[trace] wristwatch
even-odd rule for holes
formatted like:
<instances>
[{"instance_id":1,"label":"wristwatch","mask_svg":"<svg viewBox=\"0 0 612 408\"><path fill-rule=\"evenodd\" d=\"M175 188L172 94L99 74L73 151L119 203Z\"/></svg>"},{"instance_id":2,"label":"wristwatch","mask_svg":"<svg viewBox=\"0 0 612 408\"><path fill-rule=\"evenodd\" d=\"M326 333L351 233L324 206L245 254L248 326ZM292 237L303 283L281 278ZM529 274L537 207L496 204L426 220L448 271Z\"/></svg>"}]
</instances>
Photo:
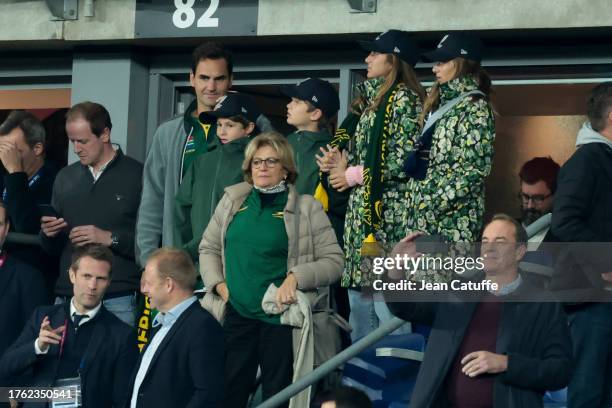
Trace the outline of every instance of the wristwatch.
<instances>
[{"instance_id":1,"label":"wristwatch","mask_svg":"<svg viewBox=\"0 0 612 408\"><path fill-rule=\"evenodd\" d=\"M112 248L116 248L117 247L119 242L118 243L118 238L116 234L112 233L111 234L111 243L110 247Z\"/></svg>"}]
</instances>

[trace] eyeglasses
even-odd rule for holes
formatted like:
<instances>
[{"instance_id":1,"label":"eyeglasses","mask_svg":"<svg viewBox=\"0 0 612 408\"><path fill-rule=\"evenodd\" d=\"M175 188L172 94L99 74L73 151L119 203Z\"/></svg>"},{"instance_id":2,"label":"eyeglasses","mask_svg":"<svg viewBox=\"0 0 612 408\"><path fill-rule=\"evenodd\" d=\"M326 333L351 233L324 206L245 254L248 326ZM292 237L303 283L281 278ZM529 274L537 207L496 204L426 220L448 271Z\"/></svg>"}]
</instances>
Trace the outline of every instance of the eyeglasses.
<instances>
[{"instance_id":1,"label":"eyeglasses","mask_svg":"<svg viewBox=\"0 0 612 408\"><path fill-rule=\"evenodd\" d=\"M269 168L273 168L277 166L279 164L280 160L276 158L269 158L265 159L253 159L251 162L252 167L257 169L262 168L265 162L265 167Z\"/></svg>"},{"instance_id":2,"label":"eyeglasses","mask_svg":"<svg viewBox=\"0 0 612 408\"><path fill-rule=\"evenodd\" d=\"M539 205L543 203L543 201L552 196L552 194L542 195L530 195L523 193L519 193L518 196L521 201L526 204L531 200L534 204Z\"/></svg>"}]
</instances>

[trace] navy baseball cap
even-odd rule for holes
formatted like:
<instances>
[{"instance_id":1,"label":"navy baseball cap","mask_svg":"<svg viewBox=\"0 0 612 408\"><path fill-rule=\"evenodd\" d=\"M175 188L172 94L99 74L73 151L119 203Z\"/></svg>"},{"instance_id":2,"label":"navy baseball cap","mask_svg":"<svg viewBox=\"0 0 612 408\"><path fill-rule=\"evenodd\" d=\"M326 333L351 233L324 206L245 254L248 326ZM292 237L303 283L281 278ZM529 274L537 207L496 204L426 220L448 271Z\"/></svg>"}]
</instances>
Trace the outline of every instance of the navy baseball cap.
<instances>
[{"instance_id":1,"label":"navy baseball cap","mask_svg":"<svg viewBox=\"0 0 612 408\"><path fill-rule=\"evenodd\" d=\"M284 85L280 87L281 93L287 96L310 102L316 108L320 109L327 118L331 118L336 115L339 109L339 98L336 91L330 82L317 78L308 78L295 85Z\"/></svg>"},{"instance_id":2,"label":"navy baseball cap","mask_svg":"<svg viewBox=\"0 0 612 408\"><path fill-rule=\"evenodd\" d=\"M479 38L471 34L465 33L451 33L444 36L438 44L436 49L422 54L423 60L430 62L446 62L458 57L460 57L478 62L482 61L482 56L484 49L483 45Z\"/></svg>"},{"instance_id":3,"label":"navy baseball cap","mask_svg":"<svg viewBox=\"0 0 612 408\"><path fill-rule=\"evenodd\" d=\"M392 29L380 34L372 41L357 41L364 50L388 54L396 54L400 59L414 67L418 61L420 52L417 44L409 33L404 31Z\"/></svg>"},{"instance_id":4,"label":"navy baseball cap","mask_svg":"<svg viewBox=\"0 0 612 408\"><path fill-rule=\"evenodd\" d=\"M227 118L239 115L243 116L249 121L255 123L261 114L254 101L251 97L243 93L233 92L229 92L219 100L213 111L203 112L200 116L201 122L207 122L221 118Z\"/></svg>"}]
</instances>

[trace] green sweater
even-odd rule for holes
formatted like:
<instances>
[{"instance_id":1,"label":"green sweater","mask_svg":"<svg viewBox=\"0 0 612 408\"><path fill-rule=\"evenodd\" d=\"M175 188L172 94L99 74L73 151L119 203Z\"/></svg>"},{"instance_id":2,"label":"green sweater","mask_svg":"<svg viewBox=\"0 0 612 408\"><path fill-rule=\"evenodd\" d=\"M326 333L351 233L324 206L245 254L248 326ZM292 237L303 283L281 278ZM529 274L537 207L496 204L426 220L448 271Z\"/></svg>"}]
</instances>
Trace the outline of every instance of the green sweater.
<instances>
[{"instance_id":1,"label":"green sweater","mask_svg":"<svg viewBox=\"0 0 612 408\"><path fill-rule=\"evenodd\" d=\"M287 136L289 143L293 149L298 175L295 185L299 194L306 194L313 195L319 182L319 169L314 156L321 153L320 148L325 146L330 143L332 138L331 134L327 131L313 132L299 130Z\"/></svg>"},{"instance_id":2,"label":"green sweater","mask_svg":"<svg viewBox=\"0 0 612 408\"><path fill-rule=\"evenodd\" d=\"M198 157L188 169L179 188L175 202L174 221L177 240L177 246L189 252L195 262L198 258L198 247L202 236L226 187L243 181L243 175L241 167L244 157L244 151L250 139L245 137L225 144L217 144L210 146L208 152Z\"/></svg>"},{"instance_id":3,"label":"green sweater","mask_svg":"<svg viewBox=\"0 0 612 408\"><path fill-rule=\"evenodd\" d=\"M279 287L287 276L288 239L283 216L288 196L287 191L277 194L271 202L262 205L259 192L253 189L228 226L225 240L226 282L230 295L229 302L236 311L244 317L255 319L274 324L280 324L280 315L267 315L262 309L261 302L266 291L271 282Z\"/></svg>"},{"instance_id":4,"label":"green sweater","mask_svg":"<svg viewBox=\"0 0 612 408\"><path fill-rule=\"evenodd\" d=\"M194 102L189 107L184 116L185 122L192 127L191 134L188 135L183 152L183 163L182 168L184 177L190 166L200 155L205 154L210 146L219 144L216 134L216 122L208 123L201 123L198 117L194 117L193 114L197 106Z\"/></svg>"}]
</instances>

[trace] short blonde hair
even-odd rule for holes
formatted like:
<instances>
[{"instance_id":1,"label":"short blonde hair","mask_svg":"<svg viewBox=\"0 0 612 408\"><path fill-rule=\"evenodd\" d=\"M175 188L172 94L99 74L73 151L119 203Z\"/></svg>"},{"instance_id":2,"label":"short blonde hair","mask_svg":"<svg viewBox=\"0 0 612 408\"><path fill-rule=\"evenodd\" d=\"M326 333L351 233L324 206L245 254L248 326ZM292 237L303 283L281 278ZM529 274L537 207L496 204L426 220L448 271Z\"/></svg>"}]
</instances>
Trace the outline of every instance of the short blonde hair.
<instances>
[{"instance_id":1,"label":"short blonde hair","mask_svg":"<svg viewBox=\"0 0 612 408\"><path fill-rule=\"evenodd\" d=\"M149 257L147 262L156 262L156 268L161 279L170 278L177 282L181 288L189 290L194 290L196 285L197 275L197 271L191 258L187 252L181 249L167 247L163 247L154 251Z\"/></svg>"},{"instance_id":2,"label":"short blonde hair","mask_svg":"<svg viewBox=\"0 0 612 408\"><path fill-rule=\"evenodd\" d=\"M286 182L293 184L297 178L297 172L293 150L285 137L281 134L274 131L262 133L251 140L245 151L245 158L242 167L245 181L253 185L251 167L251 163L257 150L262 147L269 146L273 148L277 153L279 157L280 163L287 173Z\"/></svg>"}]
</instances>

